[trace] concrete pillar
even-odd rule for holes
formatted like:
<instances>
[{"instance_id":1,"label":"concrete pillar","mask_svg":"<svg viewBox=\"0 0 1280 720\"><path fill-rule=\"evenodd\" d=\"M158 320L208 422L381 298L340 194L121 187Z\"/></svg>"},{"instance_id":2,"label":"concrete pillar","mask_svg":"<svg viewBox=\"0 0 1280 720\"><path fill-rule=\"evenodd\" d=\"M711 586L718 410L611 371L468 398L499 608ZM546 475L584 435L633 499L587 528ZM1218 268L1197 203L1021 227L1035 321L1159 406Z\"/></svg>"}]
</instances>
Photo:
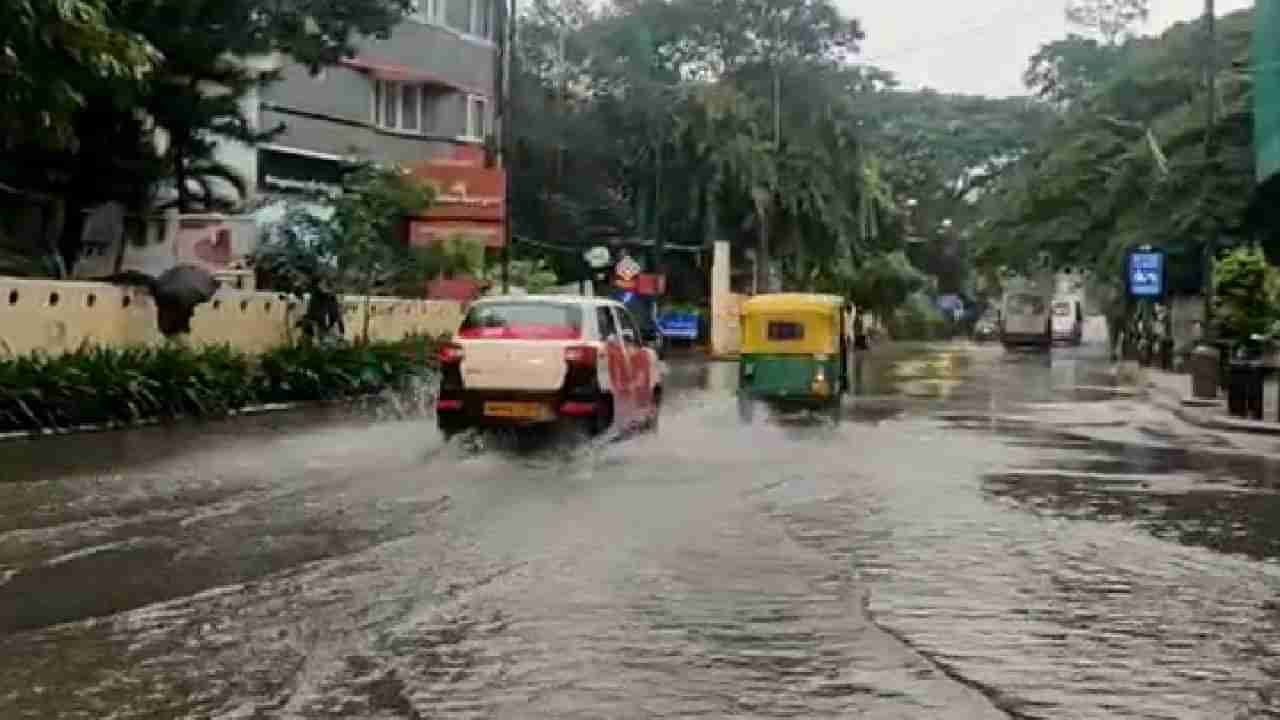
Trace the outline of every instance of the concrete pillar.
<instances>
[{"instance_id":1,"label":"concrete pillar","mask_svg":"<svg viewBox=\"0 0 1280 720\"><path fill-rule=\"evenodd\" d=\"M740 347L739 300L731 291L730 279L731 259L730 247L728 242L719 241L714 243L714 252L711 273L711 311L712 315L710 325L711 353L713 357L731 357L738 354Z\"/></svg>"}]
</instances>

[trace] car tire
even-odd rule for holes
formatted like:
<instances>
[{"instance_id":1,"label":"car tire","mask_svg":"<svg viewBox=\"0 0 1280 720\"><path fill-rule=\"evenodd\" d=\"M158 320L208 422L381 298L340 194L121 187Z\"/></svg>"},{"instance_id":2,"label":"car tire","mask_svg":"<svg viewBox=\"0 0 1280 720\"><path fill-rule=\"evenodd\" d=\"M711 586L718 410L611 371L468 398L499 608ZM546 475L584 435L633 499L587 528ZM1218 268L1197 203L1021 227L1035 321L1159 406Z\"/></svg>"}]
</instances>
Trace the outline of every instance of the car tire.
<instances>
[{"instance_id":1,"label":"car tire","mask_svg":"<svg viewBox=\"0 0 1280 720\"><path fill-rule=\"evenodd\" d=\"M438 426L440 432L445 442L449 442L454 438L465 431L465 428L453 423L440 423Z\"/></svg>"},{"instance_id":2,"label":"car tire","mask_svg":"<svg viewBox=\"0 0 1280 720\"><path fill-rule=\"evenodd\" d=\"M662 405L662 389L658 387L653 390L652 403L653 411L650 417L646 421L644 427L645 432L656 433L659 427Z\"/></svg>"},{"instance_id":3,"label":"car tire","mask_svg":"<svg viewBox=\"0 0 1280 720\"><path fill-rule=\"evenodd\" d=\"M841 400L841 395L835 395L829 402L825 409L828 417L831 421L833 425L839 425L843 416L843 404Z\"/></svg>"},{"instance_id":4,"label":"car tire","mask_svg":"<svg viewBox=\"0 0 1280 720\"><path fill-rule=\"evenodd\" d=\"M613 403L611 395L604 394L600 396L597 402L597 412L585 422L588 433L591 437L597 437L606 433L613 424Z\"/></svg>"}]
</instances>

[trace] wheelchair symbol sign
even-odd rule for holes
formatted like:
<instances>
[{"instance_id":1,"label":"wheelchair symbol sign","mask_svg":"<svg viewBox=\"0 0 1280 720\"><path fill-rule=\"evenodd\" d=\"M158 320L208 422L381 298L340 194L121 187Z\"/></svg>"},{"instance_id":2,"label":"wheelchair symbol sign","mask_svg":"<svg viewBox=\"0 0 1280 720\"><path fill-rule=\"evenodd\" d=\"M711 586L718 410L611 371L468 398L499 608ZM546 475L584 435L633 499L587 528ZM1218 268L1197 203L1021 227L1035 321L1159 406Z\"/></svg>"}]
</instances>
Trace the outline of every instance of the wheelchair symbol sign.
<instances>
[{"instance_id":1,"label":"wheelchair symbol sign","mask_svg":"<svg viewBox=\"0 0 1280 720\"><path fill-rule=\"evenodd\" d=\"M1163 297L1164 291L1164 263L1165 257L1163 252L1152 250L1148 251L1134 251L1129 256L1128 271L1128 286L1130 295L1135 298L1142 298L1146 299Z\"/></svg>"}]
</instances>

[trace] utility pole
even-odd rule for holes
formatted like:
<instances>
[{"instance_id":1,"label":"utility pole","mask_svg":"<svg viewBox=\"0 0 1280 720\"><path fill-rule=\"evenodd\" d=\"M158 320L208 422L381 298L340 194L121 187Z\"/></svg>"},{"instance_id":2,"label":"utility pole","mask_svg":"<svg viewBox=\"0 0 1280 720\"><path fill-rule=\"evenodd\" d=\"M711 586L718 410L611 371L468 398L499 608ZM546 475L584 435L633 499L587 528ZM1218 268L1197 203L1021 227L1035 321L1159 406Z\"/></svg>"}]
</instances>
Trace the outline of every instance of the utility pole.
<instances>
[{"instance_id":1,"label":"utility pole","mask_svg":"<svg viewBox=\"0 0 1280 720\"><path fill-rule=\"evenodd\" d=\"M497 6L501 16L499 46L500 59L495 68L498 78L497 88L499 92L498 113L500 125L499 164L504 174L504 206L501 280L502 292L506 295L510 290L510 266L513 237L512 226L513 191L512 168L514 156L513 147L513 110L511 98L512 76L515 66L515 52L516 0L498 0Z\"/></svg>"},{"instance_id":2,"label":"utility pole","mask_svg":"<svg viewBox=\"0 0 1280 720\"><path fill-rule=\"evenodd\" d=\"M558 117L558 126L562 128L566 127L567 105L567 58L566 51L567 31L563 17L560 17L557 31L557 51L556 90L553 111ZM564 173L567 149L562 135L555 144L555 153L553 161L553 189L555 193L563 193ZM546 204L544 210L546 221L545 228L551 237L558 237L556 222L557 218L550 204Z\"/></svg>"},{"instance_id":3,"label":"utility pole","mask_svg":"<svg viewBox=\"0 0 1280 720\"><path fill-rule=\"evenodd\" d=\"M778 15L774 19L775 29L775 45L773 55L773 90L774 130L774 148L775 152L780 150L781 121L780 116L781 88L780 68L781 58L781 19Z\"/></svg>"},{"instance_id":4,"label":"utility pole","mask_svg":"<svg viewBox=\"0 0 1280 720\"><path fill-rule=\"evenodd\" d=\"M1204 147L1206 167L1205 181L1212 188L1217 182L1216 101L1216 25L1215 0L1205 0L1205 12L1204 16L1205 32L1206 121ZM1211 217L1205 242L1203 263L1204 275L1202 282L1204 300L1202 337L1213 338L1213 308L1214 296L1213 275L1218 237L1217 221Z\"/></svg>"},{"instance_id":5,"label":"utility pole","mask_svg":"<svg viewBox=\"0 0 1280 720\"><path fill-rule=\"evenodd\" d=\"M663 163L664 147L661 140L655 145L656 157L656 171L654 192L653 211L654 257L654 272L661 274L664 260L664 239L661 225L662 183L664 167Z\"/></svg>"}]
</instances>

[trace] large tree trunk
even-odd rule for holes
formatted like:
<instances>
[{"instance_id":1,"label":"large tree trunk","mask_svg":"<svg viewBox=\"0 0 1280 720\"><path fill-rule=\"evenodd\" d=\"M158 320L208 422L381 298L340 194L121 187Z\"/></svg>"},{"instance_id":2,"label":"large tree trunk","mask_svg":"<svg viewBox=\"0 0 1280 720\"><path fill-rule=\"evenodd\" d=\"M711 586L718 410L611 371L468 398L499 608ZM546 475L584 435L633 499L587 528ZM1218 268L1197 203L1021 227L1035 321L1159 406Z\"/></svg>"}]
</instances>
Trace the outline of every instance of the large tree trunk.
<instances>
[{"instance_id":1,"label":"large tree trunk","mask_svg":"<svg viewBox=\"0 0 1280 720\"><path fill-rule=\"evenodd\" d=\"M807 245L803 240L802 232L799 223L792 222L789 229L789 242L794 253L795 263L795 291L806 292L813 291Z\"/></svg>"},{"instance_id":2,"label":"large tree trunk","mask_svg":"<svg viewBox=\"0 0 1280 720\"><path fill-rule=\"evenodd\" d=\"M191 200L188 185L188 176L182 154L179 150L175 150L174 163L174 170L175 184L177 192L177 209L180 214L185 214L191 212Z\"/></svg>"},{"instance_id":3,"label":"large tree trunk","mask_svg":"<svg viewBox=\"0 0 1280 720\"><path fill-rule=\"evenodd\" d=\"M756 187L752 192L758 219L758 236L756 258L756 293L766 293L771 291L770 282L771 278L770 267L770 220L772 201L769 193L765 190Z\"/></svg>"},{"instance_id":4,"label":"large tree trunk","mask_svg":"<svg viewBox=\"0 0 1280 720\"><path fill-rule=\"evenodd\" d=\"M637 234L642 237L647 234L650 217L650 196L651 186L646 182L642 181L637 184L635 191L635 225L634 229Z\"/></svg>"}]
</instances>

